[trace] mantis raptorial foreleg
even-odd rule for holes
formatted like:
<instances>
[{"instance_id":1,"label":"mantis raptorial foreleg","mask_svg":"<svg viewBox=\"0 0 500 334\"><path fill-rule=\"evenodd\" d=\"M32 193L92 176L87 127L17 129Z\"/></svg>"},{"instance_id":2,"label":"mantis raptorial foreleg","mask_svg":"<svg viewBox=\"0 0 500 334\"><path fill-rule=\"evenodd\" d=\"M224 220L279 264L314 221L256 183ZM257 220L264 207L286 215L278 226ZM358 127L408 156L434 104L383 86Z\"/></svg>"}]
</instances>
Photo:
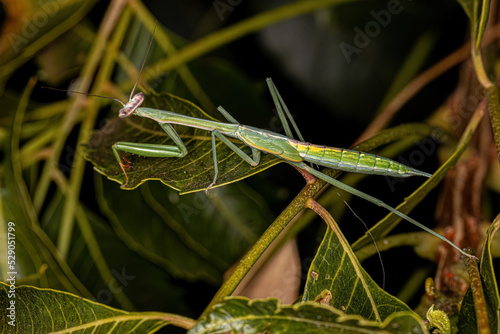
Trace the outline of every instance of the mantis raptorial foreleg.
<instances>
[{"instance_id":1,"label":"mantis raptorial foreleg","mask_svg":"<svg viewBox=\"0 0 500 334\"><path fill-rule=\"evenodd\" d=\"M178 146L170 145L153 144L143 143L118 142L113 145L112 148L114 155L120 166L126 178L126 183L120 187L126 186L129 180L123 163L118 151L122 151L143 156L150 157L183 157L187 154L187 150L181 138L174 129L171 124L159 123L161 127L174 142Z\"/></svg>"}]
</instances>

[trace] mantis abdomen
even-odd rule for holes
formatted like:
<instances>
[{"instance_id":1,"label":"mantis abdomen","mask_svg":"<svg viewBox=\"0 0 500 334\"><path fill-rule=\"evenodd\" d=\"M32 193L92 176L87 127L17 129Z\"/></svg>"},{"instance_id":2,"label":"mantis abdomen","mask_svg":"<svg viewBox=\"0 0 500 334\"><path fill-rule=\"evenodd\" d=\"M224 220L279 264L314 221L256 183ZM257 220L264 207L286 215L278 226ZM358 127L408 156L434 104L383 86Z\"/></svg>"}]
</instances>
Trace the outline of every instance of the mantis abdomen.
<instances>
[{"instance_id":1,"label":"mantis abdomen","mask_svg":"<svg viewBox=\"0 0 500 334\"><path fill-rule=\"evenodd\" d=\"M432 175L415 169L388 158L372 154L348 149L331 147L306 143L294 140L290 140L290 144L294 146L303 160L308 162L327 167L350 172L383 175L399 177L406 177L418 175L427 177L431 177Z\"/></svg>"},{"instance_id":2,"label":"mantis abdomen","mask_svg":"<svg viewBox=\"0 0 500 334\"><path fill-rule=\"evenodd\" d=\"M305 161L313 164L349 172L371 174L384 175L398 177L420 176L431 177L432 175L415 169L388 158L368 153L347 149L317 145L306 142L300 141L274 133L249 126L240 126L235 137L240 139L250 146L262 151L273 154L285 160L296 162Z\"/></svg>"}]
</instances>

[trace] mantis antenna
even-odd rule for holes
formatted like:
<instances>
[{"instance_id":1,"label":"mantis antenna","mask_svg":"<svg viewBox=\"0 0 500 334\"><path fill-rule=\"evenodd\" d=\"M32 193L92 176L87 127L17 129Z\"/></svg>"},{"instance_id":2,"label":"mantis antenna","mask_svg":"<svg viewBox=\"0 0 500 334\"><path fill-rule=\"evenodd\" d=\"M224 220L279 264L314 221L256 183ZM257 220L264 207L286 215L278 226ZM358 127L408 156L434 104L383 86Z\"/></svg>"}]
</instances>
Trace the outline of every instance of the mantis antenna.
<instances>
[{"instance_id":1,"label":"mantis antenna","mask_svg":"<svg viewBox=\"0 0 500 334\"><path fill-rule=\"evenodd\" d=\"M132 90L130 95L129 100L132 100L133 98L134 92L137 86L144 67L151 48L154 37L154 36L158 21L156 21L155 24L146 54L140 69L139 74Z\"/></svg>"},{"instance_id":2,"label":"mantis antenna","mask_svg":"<svg viewBox=\"0 0 500 334\"><path fill-rule=\"evenodd\" d=\"M41 88L46 89L54 90L56 91L60 91L68 93L72 93L79 94L87 96L96 97L112 100L119 102L121 105L125 107L125 104L121 101L119 99L106 96L91 94L77 91L71 90L60 89L46 86L41 86Z\"/></svg>"},{"instance_id":3,"label":"mantis antenna","mask_svg":"<svg viewBox=\"0 0 500 334\"><path fill-rule=\"evenodd\" d=\"M125 104L119 99L106 96L99 95L86 93L73 90L68 90L55 88L51 87L43 86L41 88L64 92L68 93L72 93L84 95L93 97L97 97L115 101L120 103L123 107L119 112L120 117L126 117L130 115L134 110L142 104L144 97L142 93L139 93L134 96L134 92L137 86L148 56L151 48L158 21L156 21L144 60L143 61L139 73L132 90L129 98L129 102Z\"/></svg>"}]
</instances>

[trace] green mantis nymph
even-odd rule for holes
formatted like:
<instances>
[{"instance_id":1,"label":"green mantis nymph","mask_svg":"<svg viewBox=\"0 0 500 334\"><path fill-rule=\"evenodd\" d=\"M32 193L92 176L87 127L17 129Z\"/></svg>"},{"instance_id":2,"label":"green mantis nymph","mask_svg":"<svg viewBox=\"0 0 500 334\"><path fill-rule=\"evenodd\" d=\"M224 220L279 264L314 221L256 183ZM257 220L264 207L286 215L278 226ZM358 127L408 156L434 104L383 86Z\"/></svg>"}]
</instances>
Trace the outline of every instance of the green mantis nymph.
<instances>
[{"instance_id":1,"label":"green mantis nymph","mask_svg":"<svg viewBox=\"0 0 500 334\"><path fill-rule=\"evenodd\" d=\"M182 158L188 153L187 149L178 133L173 128L172 124L180 125L210 131L211 135L214 169L214 177L212 183L206 188L207 194L209 189L215 185L218 177L218 163L216 149L216 138L225 144L241 158L252 166L256 166L260 163L261 152L271 154L286 161L290 165L307 172L320 179L332 185L384 208L447 243L464 255L470 257L475 257L467 253L446 238L378 199L343 183L317 170L306 163L349 172L404 177L417 176L432 177L432 175L402 164L388 158L353 150L312 144L305 142L284 101L270 78L266 80L286 135L240 124L222 107L217 108L229 123L224 123L216 121L192 117L164 110L141 107L145 97L142 92L133 95L136 88L146 60L145 58L130 96L129 101L125 104L118 99L90 94L85 94L115 100L124 106L118 112L119 118L126 118L132 115L148 118L156 122L173 141L176 145L168 145L126 142L116 142L112 147L113 153L125 176L126 181L121 187L125 187L129 181L126 171L129 162L124 163L120 156L119 151L135 154L145 157L169 158L173 157ZM247 154L228 139L228 137L234 138L242 142L251 149L252 157ZM300 140L294 139L287 120L289 120ZM153 39L152 37L145 57L147 58ZM82 92L68 91L81 94Z\"/></svg>"},{"instance_id":2,"label":"green mantis nymph","mask_svg":"<svg viewBox=\"0 0 500 334\"><path fill-rule=\"evenodd\" d=\"M423 225L412 218L374 197L345 184L309 166L306 162L321 166L349 172L403 177L418 176L431 177L432 175L402 164L388 158L352 150L312 144L304 141L290 113L277 89L269 77L267 83L280 118L285 130L286 136L266 130L240 124L222 107L217 108L229 123L225 123L192 117L163 110L141 107L145 95L140 92L131 96L127 104L122 103L123 107L118 112L120 118L124 118L134 115L151 119L157 123L173 141L176 145L167 145L125 142L117 142L112 147L114 155L126 178L126 182L121 187L128 185L128 177L125 169L127 165L121 159L119 151L135 154L146 157L181 158L187 154L187 149L179 135L174 129L172 124L181 125L210 131L212 144L214 169L215 173L212 183L207 187L206 191L216 184L218 173L216 145L217 138L232 150L241 158L252 166L259 165L261 152L272 154L330 184L382 207L446 242L466 256L470 256L449 240ZM228 139L228 137L238 139L251 149L252 155L248 155ZM294 139L286 117L290 121L301 140Z\"/></svg>"}]
</instances>

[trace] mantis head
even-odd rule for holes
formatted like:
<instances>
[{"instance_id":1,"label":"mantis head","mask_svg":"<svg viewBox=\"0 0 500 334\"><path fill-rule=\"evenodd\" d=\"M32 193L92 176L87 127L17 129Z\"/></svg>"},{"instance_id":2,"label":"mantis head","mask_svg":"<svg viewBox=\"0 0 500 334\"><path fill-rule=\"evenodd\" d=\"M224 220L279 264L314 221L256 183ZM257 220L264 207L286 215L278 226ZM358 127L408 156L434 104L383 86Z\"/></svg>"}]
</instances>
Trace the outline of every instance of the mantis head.
<instances>
[{"instance_id":1,"label":"mantis head","mask_svg":"<svg viewBox=\"0 0 500 334\"><path fill-rule=\"evenodd\" d=\"M120 118L124 118L128 117L135 112L138 107L140 107L144 100L144 93L140 92L136 94L129 100L129 102L125 104L123 108L122 108L118 111L118 115Z\"/></svg>"}]
</instances>

